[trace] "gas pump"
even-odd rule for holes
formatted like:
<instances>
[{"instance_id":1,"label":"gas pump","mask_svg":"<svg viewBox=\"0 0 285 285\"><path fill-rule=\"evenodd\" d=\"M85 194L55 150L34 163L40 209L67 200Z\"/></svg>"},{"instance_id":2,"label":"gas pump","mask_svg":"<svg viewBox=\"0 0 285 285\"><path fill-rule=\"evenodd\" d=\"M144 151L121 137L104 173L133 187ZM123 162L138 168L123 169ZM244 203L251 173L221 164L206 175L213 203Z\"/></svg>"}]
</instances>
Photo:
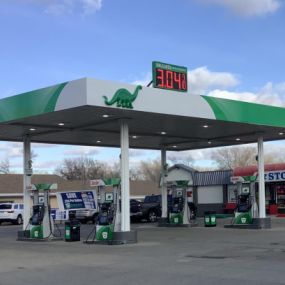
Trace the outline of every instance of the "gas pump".
<instances>
[{"instance_id":1,"label":"gas pump","mask_svg":"<svg viewBox=\"0 0 285 285\"><path fill-rule=\"evenodd\" d=\"M93 229L88 236L85 242L88 243L111 243L113 239L113 235L114 231L120 231L121 220L120 197L120 178L112 178L110 179L104 179L99 181L101 182L97 185L100 197L100 201L98 219ZM114 191L106 193L106 186L112 186ZM89 240L93 232L93 239Z\"/></svg>"},{"instance_id":2,"label":"gas pump","mask_svg":"<svg viewBox=\"0 0 285 285\"><path fill-rule=\"evenodd\" d=\"M28 224L27 229L30 233L30 238L35 239L39 239L54 238L54 223L51 214L49 200L49 191L53 189L57 189L57 184L34 184L32 188L33 198L33 205L32 210L31 217Z\"/></svg>"},{"instance_id":3,"label":"gas pump","mask_svg":"<svg viewBox=\"0 0 285 285\"><path fill-rule=\"evenodd\" d=\"M168 216L169 224L172 225L178 226L187 225L190 223L190 210L188 205L187 196L187 190L189 181L183 181L185 180L181 181L177 181L171 182L170 195L171 193L171 199L169 199L168 204L170 201L170 205L168 205Z\"/></svg>"},{"instance_id":4,"label":"gas pump","mask_svg":"<svg viewBox=\"0 0 285 285\"><path fill-rule=\"evenodd\" d=\"M237 191L236 204L235 215L233 220L233 224L238 225L245 225L253 223L253 218L258 217L258 210L255 195L255 182L256 178L257 177L253 176L248 177L235 177L231 180L237 184Z\"/></svg>"}]
</instances>

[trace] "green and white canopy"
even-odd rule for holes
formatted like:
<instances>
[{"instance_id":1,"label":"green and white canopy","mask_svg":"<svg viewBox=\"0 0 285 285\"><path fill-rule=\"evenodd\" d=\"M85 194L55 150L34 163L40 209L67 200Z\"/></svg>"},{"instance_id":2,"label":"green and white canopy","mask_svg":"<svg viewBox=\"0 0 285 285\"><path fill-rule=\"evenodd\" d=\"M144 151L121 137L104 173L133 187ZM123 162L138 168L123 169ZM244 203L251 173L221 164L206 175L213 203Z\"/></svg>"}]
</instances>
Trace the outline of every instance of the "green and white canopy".
<instances>
[{"instance_id":1,"label":"green and white canopy","mask_svg":"<svg viewBox=\"0 0 285 285\"><path fill-rule=\"evenodd\" d=\"M0 140L22 141L25 135L30 135L33 142L40 142L62 144L113 146L120 146L120 120L127 120L130 129L130 148L160 149L164 147L168 150L185 150L256 142L259 136L263 136L265 141L283 139L281 133L285 133L285 109L277 107L263 105L189 94L121 83L85 78L21 94L0 100ZM59 123L65 123L61 127Z\"/></svg>"}]
</instances>

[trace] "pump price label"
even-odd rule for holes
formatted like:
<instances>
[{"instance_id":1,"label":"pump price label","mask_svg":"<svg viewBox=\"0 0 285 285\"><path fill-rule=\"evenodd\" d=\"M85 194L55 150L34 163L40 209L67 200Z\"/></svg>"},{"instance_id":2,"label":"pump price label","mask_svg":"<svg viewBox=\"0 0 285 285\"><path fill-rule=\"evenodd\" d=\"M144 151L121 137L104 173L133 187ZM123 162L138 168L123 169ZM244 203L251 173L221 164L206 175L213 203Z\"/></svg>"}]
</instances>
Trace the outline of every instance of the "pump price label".
<instances>
[{"instance_id":1,"label":"pump price label","mask_svg":"<svg viewBox=\"0 0 285 285\"><path fill-rule=\"evenodd\" d=\"M153 87L158 88L171 90L176 91L187 92L187 68L185 67L168 64L159 62L153 62L152 65L153 83Z\"/></svg>"}]
</instances>

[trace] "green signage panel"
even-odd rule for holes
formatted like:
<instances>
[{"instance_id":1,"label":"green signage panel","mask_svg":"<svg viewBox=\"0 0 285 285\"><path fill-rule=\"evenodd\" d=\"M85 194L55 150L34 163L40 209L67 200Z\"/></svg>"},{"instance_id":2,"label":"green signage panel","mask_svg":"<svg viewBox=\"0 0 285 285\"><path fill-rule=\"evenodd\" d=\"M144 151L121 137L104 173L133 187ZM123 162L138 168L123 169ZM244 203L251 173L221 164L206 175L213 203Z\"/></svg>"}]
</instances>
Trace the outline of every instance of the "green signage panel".
<instances>
[{"instance_id":1,"label":"green signage panel","mask_svg":"<svg viewBox=\"0 0 285 285\"><path fill-rule=\"evenodd\" d=\"M167 89L176 91L187 92L187 68L185 67L168 64L154 61L152 64L153 82L153 87L158 88Z\"/></svg>"}]
</instances>

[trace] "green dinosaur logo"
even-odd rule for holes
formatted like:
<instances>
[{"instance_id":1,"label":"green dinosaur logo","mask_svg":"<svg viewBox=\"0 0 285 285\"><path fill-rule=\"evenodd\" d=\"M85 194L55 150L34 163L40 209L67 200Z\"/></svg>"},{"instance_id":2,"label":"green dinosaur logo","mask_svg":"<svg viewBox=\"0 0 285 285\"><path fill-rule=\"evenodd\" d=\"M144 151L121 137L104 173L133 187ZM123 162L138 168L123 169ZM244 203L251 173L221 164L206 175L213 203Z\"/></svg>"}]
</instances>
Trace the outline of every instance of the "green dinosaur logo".
<instances>
[{"instance_id":1,"label":"green dinosaur logo","mask_svg":"<svg viewBox=\"0 0 285 285\"><path fill-rule=\"evenodd\" d=\"M117 90L113 96L111 100L107 100L109 99L105 96L103 96L106 105L110 105L109 106L114 104L117 103L117 107L129 108L132 109L133 107L132 102L134 102L137 97L138 93L142 88L142 86L140 85L138 85L135 90L133 94L131 93L126 89L122 88Z\"/></svg>"}]
</instances>

